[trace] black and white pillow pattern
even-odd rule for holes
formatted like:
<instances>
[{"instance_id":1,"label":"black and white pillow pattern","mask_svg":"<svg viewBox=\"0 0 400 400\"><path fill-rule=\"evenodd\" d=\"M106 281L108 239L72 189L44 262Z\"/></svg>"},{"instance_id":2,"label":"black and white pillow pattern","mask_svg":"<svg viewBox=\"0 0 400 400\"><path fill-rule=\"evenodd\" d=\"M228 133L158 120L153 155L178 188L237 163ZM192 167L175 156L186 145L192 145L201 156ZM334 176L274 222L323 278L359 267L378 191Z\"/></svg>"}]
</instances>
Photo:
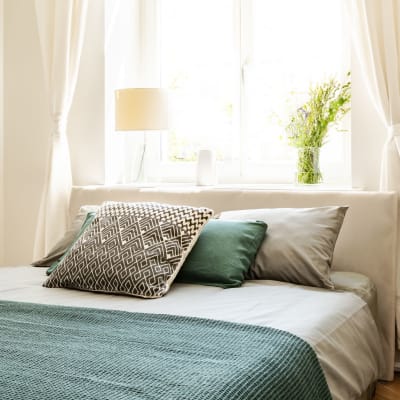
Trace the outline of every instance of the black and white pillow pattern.
<instances>
[{"instance_id":1,"label":"black and white pillow pattern","mask_svg":"<svg viewBox=\"0 0 400 400\"><path fill-rule=\"evenodd\" d=\"M60 287L111 293L127 294L147 298L155 298L163 296L168 290L188 254L195 243L203 227L213 214L211 209L155 203L136 203L106 202L101 207L92 223L75 244L58 267L45 282L44 286L49 288Z\"/></svg>"}]
</instances>

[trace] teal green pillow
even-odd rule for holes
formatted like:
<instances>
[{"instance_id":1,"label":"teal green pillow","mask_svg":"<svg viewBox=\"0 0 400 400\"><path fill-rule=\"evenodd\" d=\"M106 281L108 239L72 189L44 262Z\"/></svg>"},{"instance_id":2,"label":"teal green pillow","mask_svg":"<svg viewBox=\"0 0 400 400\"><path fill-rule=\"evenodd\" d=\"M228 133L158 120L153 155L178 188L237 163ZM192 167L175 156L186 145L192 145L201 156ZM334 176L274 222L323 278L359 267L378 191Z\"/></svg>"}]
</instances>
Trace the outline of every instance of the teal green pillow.
<instances>
[{"instance_id":1,"label":"teal green pillow","mask_svg":"<svg viewBox=\"0 0 400 400\"><path fill-rule=\"evenodd\" d=\"M50 267L47 269L46 274L49 275L56 269L61 262L66 256L75 243L80 237L86 229L91 223L94 219L96 215L96 212L88 212L84 221L78 233L71 244L67 249L63 255L56 261L52 263Z\"/></svg>"},{"instance_id":2,"label":"teal green pillow","mask_svg":"<svg viewBox=\"0 0 400 400\"><path fill-rule=\"evenodd\" d=\"M241 285L244 280L246 274L254 260L260 246L265 237L267 226L266 222L256 221L246 221L224 220L215 219L208 222L203 229L195 245L185 261L175 281L183 283L189 283L221 287L224 288L237 287Z\"/></svg>"}]
</instances>

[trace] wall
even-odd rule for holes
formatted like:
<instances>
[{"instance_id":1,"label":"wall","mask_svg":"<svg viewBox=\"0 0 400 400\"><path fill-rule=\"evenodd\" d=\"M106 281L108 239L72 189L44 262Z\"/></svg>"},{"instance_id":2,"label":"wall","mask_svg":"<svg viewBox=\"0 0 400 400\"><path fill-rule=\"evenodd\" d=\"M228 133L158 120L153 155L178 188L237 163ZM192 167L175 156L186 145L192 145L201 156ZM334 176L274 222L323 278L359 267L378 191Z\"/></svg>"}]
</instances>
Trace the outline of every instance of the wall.
<instances>
[{"instance_id":1,"label":"wall","mask_svg":"<svg viewBox=\"0 0 400 400\"><path fill-rule=\"evenodd\" d=\"M43 186L50 128L46 95L43 76L33 0L0 0L4 5L3 15L4 19L4 143L0 148L4 150L4 201L5 213L2 221L0 202L0 263L1 261L1 228L5 227L3 262L10 265L28 263L32 260L32 250L39 204ZM104 84L104 44L105 40L104 15L104 0L91 0L89 4L87 30L83 50L82 61L73 105L71 110L68 131L70 142L73 178L75 184L100 184L104 182L105 151L104 126L105 89ZM376 191L379 186L379 171L381 151L386 132L370 101L364 85L360 77L360 67L354 59L353 72L352 153L353 162L352 169L353 186Z\"/></svg>"},{"instance_id":2,"label":"wall","mask_svg":"<svg viewBox=\"0 0 400 400\"><path fill-rule=\"evenodd\" d=\"M3 140L3 22L4 24L3 15L3 0L0 0L0 266L4 261L4 232L5 228L4 213L4 174L3 151L4 147Z\"/></svg>"},{"instance_id":3,"label":"wall","mask_svg":"<svg viewBox=\"0 0 400 400\"><path fill-rule=\"evenodd\" d=\"M5 263L25 263L30 261L32 256L32 246L45 169L45 162L48 149L47 134L50 128L50 121L46 117L48 113L48 108L43 77L33 1L17 0L4 0L4 129L5 211L5 224L6 228L5 243Z\"/></svg>"},{"instance_id":4,"label":"wall","mask_svg":"<svg viewBox=\"0 0 400 400\"><path fill-rule=\"evenodd\" d=\"M49 148L48 140L51 127L37 29L34 4L33 0L2 0L4 5L4 147L5 237L5 252L3 263L10 265L31 263L36 224L43 186L46 162ZM72 156L74 184L100 184L104 182L104 128L103 57L103 0L89 1L87 35L84 44L82 61L73 108L71 110L68 131Z\"/></svg>"}]
</instances>

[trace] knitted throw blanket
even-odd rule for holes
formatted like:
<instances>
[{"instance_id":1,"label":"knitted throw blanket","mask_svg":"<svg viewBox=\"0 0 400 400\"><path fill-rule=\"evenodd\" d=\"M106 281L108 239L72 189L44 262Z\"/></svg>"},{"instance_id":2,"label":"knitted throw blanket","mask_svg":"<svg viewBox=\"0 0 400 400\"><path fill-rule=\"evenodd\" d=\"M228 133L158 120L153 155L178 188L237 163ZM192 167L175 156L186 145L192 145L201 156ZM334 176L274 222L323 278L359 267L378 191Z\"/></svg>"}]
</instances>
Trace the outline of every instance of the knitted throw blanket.
<instances>
[{"instance_id":1,"label":"knitted throw blanket","mask_svg":"<svg viewBox=\"0 0 400 400\"><path fill-rule=\"evenodd\" d=\"M17 302L0 301L0 400L88 399L133 400L213 400L217 399L238 400L262 399L275 400L327 400L331 398L323 372L312 348L303 340L289 333L271 328L195 318L71 307L52 306Z\"/></svg>"}]
</instances>

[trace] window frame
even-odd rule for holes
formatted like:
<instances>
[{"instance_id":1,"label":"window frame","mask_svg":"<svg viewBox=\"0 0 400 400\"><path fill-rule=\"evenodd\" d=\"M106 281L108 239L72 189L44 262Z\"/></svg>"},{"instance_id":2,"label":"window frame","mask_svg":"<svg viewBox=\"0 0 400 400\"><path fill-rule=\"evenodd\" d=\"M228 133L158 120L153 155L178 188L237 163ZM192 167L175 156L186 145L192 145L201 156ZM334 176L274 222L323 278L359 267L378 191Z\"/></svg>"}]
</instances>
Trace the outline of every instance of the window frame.
<instances>
[{"instance_id":1,"label":"window frame","mask_svg":"<svg viewBox=\"0 0 400 400\"><path fill-rule=\"evenodd\" d=\"M252 0L232 0L235 32L235 41L238 45L237 52L237 71L238 81L236 99L238 109L234 129L237 137L239 157L233 161L218 161L218 183L259 184L289 184L293 182L295 155L292 155L291 159L283 161L269 160L255 162L246 160L246 146L240 145L246 142L246 129L243 111L246 106L245 99L245 79L249 56L247 49L251 49L251 31L243 29L245 25L250 26L251 22L251 14ZM150 172L147 179L151 181L166 183L189 183L195 180L196 162L186 161L167 161L161 155L165 150L162 137L164 133L160 133L160 140L150 139L146 151L152 155L147 162ZM351 180L350 143L351 145L350 131L342 141L343 167L339 174L331 174L338 171L337 164L325 163L328 178L323 181L330 184L348 185ZM140 41L143 49L146 45L146 37L149 37L149 26L146 22L150 17L152 21L151 26L155 26L154 19L162 25L162 18L160 8L160 3L156 0L149 2L145 0L139 0L141 10L140 14L142 18L141 29L145 29ZM161 57L158 55L157 61L159 62L158 81L161 82ZM158 52L162 45L162 41L159 28L157 29L158 43ZM155 43L153 35L151 43ZM142 69L146 61L141 63ZM291 153L295 154L295 148ZM347 122L347 127L351 124Z\"/></svg>"}]
</instances>

